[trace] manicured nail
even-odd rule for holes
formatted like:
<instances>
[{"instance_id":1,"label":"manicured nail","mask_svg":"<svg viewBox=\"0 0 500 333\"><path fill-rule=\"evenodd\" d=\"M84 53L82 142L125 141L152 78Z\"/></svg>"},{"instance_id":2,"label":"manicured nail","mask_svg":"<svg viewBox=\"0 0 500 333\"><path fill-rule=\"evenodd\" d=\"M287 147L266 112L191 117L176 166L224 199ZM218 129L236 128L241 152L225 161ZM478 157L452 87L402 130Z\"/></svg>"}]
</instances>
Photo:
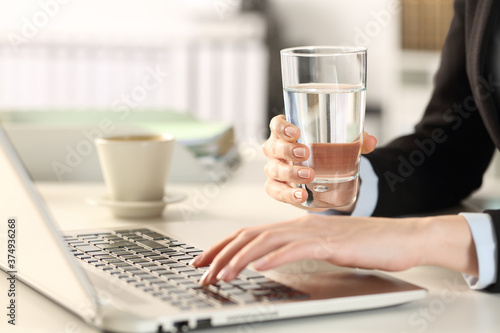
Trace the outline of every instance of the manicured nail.
<instances>
[{"instance_id":1,"label":"manicured nail","mask_svg":"<svg viewBox=\"0 0 500 333\"><path fill-rule=\"evenodd\" d=\"M297 129L295 127L289 126L284 129L285 134L291 138L295 138L297 134Z\"/></svg>"},{"instance_id":2,"label":"manicured nail","mask_svg":"<svg viewBox=\"0 0 500 333\"><path fill-rule=\"evenodd\" d=\"M253 267L257 270L261 269L263 267L267 264L268 260L264 257L256 261L253 265Z\"/></svg>"},{"instance_id":3,"label":"manicured nail","mask_svg":"<svg viewBox=\"0 0 500 333\"><path fill-rule=\"evenodd\" d=\"M201 260L202 255L198 255L189 262L189 265L193 266L197 266L197 265Z\"/></svg>"},{"instance_id":4,"label":"manicured nail","mask_svg":"<svg viewBox=\"0 0 500 333\"><path fill-rule=\"evenodd\" d=\"M217 276L218 281L219 280L226 281L227 277L229 276L230 270L228 267L226 267L222 270L221 270Z\"/></svg>"},{"instance_id":5,"label":"manicured nail","mask_svg":"<svg viewBox=\"0 0 500 333\"><path fill-rule=\"evenodd\" d=\"M294 191L294 197L297 199L301 199L303 198L302 191L303 190L298 190Z\"/></svg>"},{"instance_id":6,"label":"manicured nail","mask_svg":"<svg viewBox=\"0 0 500 333\"><path fill-rule=\"evenodd\" d=\"M305 148L299 147L294 149L293 150L293 154L297 157L301 158L306 156L306 152Z\"/></svg>"},{"instance_id":7,"label":"manicured nail","mask_svg":"<svg viewBox=\"0 0 500 333\"><path fill-rule=\"evenodd\" d=\"M208 277L211 271L209 270L207 270L202 276L200 279L199 283L202 285L206 285L210 284L208 282Z\"/></svg>"},{"instance_id":8,"label":"manicured nail","mask_svg":"<svg viewBox=\"0 0 500 333\"><path fill-rule=\"evenodd\" d=\"M306 179L310 177L311 173L309 169L302 169L298 171L299 178L300 177Z\"/></svg>"}]
</instances>

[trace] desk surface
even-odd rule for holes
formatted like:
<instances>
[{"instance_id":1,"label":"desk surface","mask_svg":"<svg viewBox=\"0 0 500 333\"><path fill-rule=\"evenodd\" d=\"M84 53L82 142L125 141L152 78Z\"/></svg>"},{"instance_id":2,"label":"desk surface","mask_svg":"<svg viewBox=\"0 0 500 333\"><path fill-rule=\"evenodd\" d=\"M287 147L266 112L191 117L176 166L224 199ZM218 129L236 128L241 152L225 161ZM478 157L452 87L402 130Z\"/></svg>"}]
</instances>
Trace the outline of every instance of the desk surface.
<instances>
[{"instance_id":1,"label":"desk surface","mask_svg":"<svg viewBox=\"0 0 500 333\"><path fill-rule=\"evenodd\" d=\"M371 332L495 332L500 326L498 311L500 307L500 296L468 290L459 273L432 267L420 267L403 272L391 274L429 289L429 296L425 299L395 307L358 312L244 325L207 330L211 332ZM181 184L169 185L168 192L184 192L188 197L183 202L167 207L162 217L147 221L160 229L176 235L188 226L193 231L191 243L204 248L231 232L243 226L274 222L297 217L305 211L275 201L266 195L263 186L265 180L263 172L264 159L257 158L247 162L245 167L235 172L229 182L204 184ZM84 198L97 198L105 194L104 184L74 183L43 183L37 185L63 230L138 225L140 221L114 219L105 207L90 207L84 203ZM24 332L80 333L97 332L76 317L23 284L18 284L18 326L7 325L4 314L0 324L0 332ZM0 272L0 305L7 302L5 273Z\"/></svg>"}]
</instances>

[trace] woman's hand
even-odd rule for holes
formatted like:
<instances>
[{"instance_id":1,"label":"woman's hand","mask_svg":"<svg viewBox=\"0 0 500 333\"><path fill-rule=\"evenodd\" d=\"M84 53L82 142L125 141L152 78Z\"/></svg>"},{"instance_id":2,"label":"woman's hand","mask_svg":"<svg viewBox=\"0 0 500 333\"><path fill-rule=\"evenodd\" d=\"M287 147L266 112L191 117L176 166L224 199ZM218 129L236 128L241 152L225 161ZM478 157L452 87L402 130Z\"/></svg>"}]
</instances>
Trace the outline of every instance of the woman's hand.
<instances>
[{"instance_id":1,"label":"woman's hand","mask_svg":"<svg viewBox=\"0 0 500 333\"><path fill-rule=\"evenodd\" d=\"M263 151L269 160L265 167L265 172L268 178L265 187L266 191L269 195L277 200L297 206L306 201L308 195L306 190L294 187L292 184L296 183L305 184L310 183L314 178L314 170L308 167L294 166L292 162L302 162L307 160L310 156L310 152L307 146L296 142L300 135L300 131L297 127L286 121L284 115L279 115L272 119L270 125L271 133L269 139L263 144ZM374 150L377 142L376 138L364 132L362 151L364 155Z\"/></svg>"},{"instance_id":2,"label":"woman's hand","mask_svg":"<svg viewBox=\"0 0 500 333\"><path fill-rule=\"evenodd\" d=\"M290 221L242 229L216 244L192 261L192 265L198 267L210 265L210 269L203 275L200 284L213 284L219 280L228 281L233 279L249 264L253 262L256 270L265 270L303 259L323 260L341 266L392 271L399 271L420 265L437 265L473 275L477 275L477 260L471 234L466 219L459 215L424 218L410 218L402 219L323 216L309 214L300 218Z\"/></svg>"}]
</instances>

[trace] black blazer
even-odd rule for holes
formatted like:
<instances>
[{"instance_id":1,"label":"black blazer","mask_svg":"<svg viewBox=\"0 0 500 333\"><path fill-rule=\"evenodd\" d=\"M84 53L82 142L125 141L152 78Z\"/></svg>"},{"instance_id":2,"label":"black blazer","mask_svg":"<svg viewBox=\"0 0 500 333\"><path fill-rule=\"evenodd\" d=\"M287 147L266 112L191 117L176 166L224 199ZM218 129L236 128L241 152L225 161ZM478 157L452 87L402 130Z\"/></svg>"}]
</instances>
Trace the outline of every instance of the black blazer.
<instances>
[{"instance_id":1,"label":"black blazer","mask_svg":"<svg viewBox=\"0 0 500 333\"><path fill-rule=\"evenodd\" d=\"M379 178L379 199L373 216L394 216L440 209L457 204L481 186L483 174L491 160L495 147L500 149L500 134L499 111L491 94L500 88L500 82L494 81L490 73L485 72L485 55L488 51L488 19L500 16L492 7L495 0L455 0L455 14L443 49L440 67L435 77L435 88L422 120L416 125L414 134L398 138L383 148L379 148L367 156ZM497 240L500 241L500 211L486 211L492 216ZM492 291L500 292L500 279L496 283L488 288Z\"/></svg>"}]
</instances>

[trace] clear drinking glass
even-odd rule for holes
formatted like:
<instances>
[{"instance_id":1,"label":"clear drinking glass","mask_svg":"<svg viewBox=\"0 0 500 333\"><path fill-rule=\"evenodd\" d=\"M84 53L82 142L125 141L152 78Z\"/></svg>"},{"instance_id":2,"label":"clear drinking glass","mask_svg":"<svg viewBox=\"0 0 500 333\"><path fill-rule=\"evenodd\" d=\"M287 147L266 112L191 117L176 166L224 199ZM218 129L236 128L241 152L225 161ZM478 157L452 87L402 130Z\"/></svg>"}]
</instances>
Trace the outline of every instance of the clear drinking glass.
<instances>
[{"instance_id":1,"label":"clear drinking glass","mask_svg":"<svg viewBox=\"0 0 500 333\"><path fill-rule=\"evenodd\" d=\"M359 165L363 134L366 92L366 49L359 47L311 46L292 48L281 50L281 61L286 119L302 131L298 142L305 144L310 150L310 156L307 161L295 164L313 168L315 172L315 179L310 184L296 184L296 186L307 190L308 197L303 206L315 208L331 208L347 206L356 201L359 184Z\"/></svg>"}]
</instances>

